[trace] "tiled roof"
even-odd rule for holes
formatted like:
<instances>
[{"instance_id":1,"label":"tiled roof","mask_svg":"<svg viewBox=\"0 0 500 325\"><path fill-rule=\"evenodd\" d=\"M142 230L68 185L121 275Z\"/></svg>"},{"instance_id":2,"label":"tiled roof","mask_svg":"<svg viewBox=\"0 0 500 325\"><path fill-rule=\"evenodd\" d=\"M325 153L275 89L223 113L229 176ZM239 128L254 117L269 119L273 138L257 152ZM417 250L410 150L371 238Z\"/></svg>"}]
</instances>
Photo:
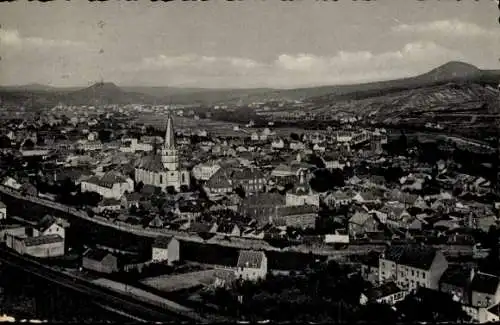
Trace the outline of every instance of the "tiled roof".
<instances>
[{"instance_id":1,"label":"tiled roof","mask_svg":"<svg viewBox=\"0 0 500 325\"><path fill-rule=\"evenodd\" d=\"M413 267L424 270L429 270L435 258L437 253L436 249L430 247L422 246L416 246L404 245L402 246L391 246L386 249L384 259L396 262L398 264Z\"/></svg>"},{"instance_id":2,"label":"tiled roof","mask_svg":"<svg viewBox=\"0 0 500 325\"><path fill-rule=\"evenodd\" d=\"M264 260L265 254L264 252L259 251L243 250L245 251L240 251L238 259L237 266L239 268L260 268Z\"/></svg>"},{"instance_id":3,"label":"tiled roof","mask_svg":"<svg viewBox=\"0 0 500 325\"><path fill-rule=\"evenodd\" d=\"M369 214L365 212L362 212L358 211L349 219L349 223L360 225L362 225L368 220L373 217Z\"/></svg>"},{"instance_id":4,"label":"tiled roof","mask_svg":"<svg viewBox=\"0 0 500 325\"><path fill-rule=\"evenodd\" d=\"M285 200L286 201L284 196L278 193L258 193L260 194L252 195L247 197L243 200L242 205L248 205L252 206L256 205L263 206L267 206L269 205L276 206L285 204Z\"/></svg>"},{"instance_id":5,"label":"tiled roof","mask_svg":"<svg viewBox=\"0 0 500 325\"><path fill-rule=\"evenodd\" d=\"M156 237L152 247L159 248L167 248L170 242L173 238L174 237L160 236L158 237Z\"/></svg>"},{"instance_id":6,"label":"tiled roof","mask_svg":"<svg viewBox=\"0 0 500 325\"><path fill-rule=\"evenodd\" d=\"M96 261L102 261L108 254L112 254L108 252L108 251L100 249L90 249L85 252L83 257L89 259Z\"/></svg>"},{"instance_id":7,"label":"tiled roof","mask_svg":"<svg viewBox=\"0 0 500 325\"><path fill-rule=\"evenodd\" d=\"M282 217L297 215L316 213L318 213L318 208L317 206L309 205L302 205L298 206L285 206L277 207L277 208L276 212L278 216L284 216Z\"/></svg>"},{"instance_id":8,"label":"tiled roof","mask_svg":"<svg viewBox=\"0 0 500 325\"><path fill-rule=\"evenodd\" d=\"M161 161L161 157L158 155L147 155L149 156L142 157L139 161L136 167L139 169L148 170L146 171L159 172L164 171L166 170L163 165Z\"/></svg>"},{"instance_id":9,"label":"tiled roof","mask_svg":"<svg viewBox=\"0 0 500 325\"><path fill-rule=\"evenodd\" d=\"M443 274L439 282L443 283L453 285L466 288L465 287L469 285L471 281L471 266L454 265L450 265L447 269Z\"/></svg>"},{"instance_id":10,"label":"tiled roof","mask_svg":"<svg viewBox=\"0 0 500 325\"><path fill-rule=\"evenodd\" d=\"M233 169L229 174L231 179L236 180L245 180L257 178L264 178L264 174L258 169L244 168L239 168L237 169Z\"/></svg>"},{"instance_id":11,"label":"tiled roof","mask_svg":"<svg viewBox=\"0 0 500 325\"><path fill-rule=\"evenodd\" d=\"M366 291L365 293L368 299L373 300L374 300L388 296L399 292L402 291L394 282L389 282L383 284L379 286Z\"/></svg>"},{"instance_id":12,"label":"tiled roof","mask_svg":"<svg viewBox=\"0 0 500 325\"><path fill-rule=\"evenodd\" d=\"M119 205L122 203L118 200L113 198L104 198L97 204L101 207L108 206L114 206Z\"/></svg>"},{"instance_id":13,"label":"tiled roof","mask_svg":"<svg viewBox=\"0 0 500 325\"><path fill-rule=\"evenodd\" d=\"M472 281L471 288L472 291L481 292L479 293L495 294L497 291L500 284L500 280L498 276L493 275L480 272L475 274L475 275Z\"/></svg>"},{"instance_id":14,"label":"tiled roof","mask_svg":"<svg viewBox=\"0 0 500 325\"><path fill-rule=\"evenodd\" d=\"M116 172L112 171L105 173L102 177L94 176L92 176L86 180L86 182L95 184L103 187L112 188L113 185L117 183L125 183L127 180L127 178L120 174Z\"/></svg>"},{"instance_id":15,"label":"tiled roof","mask_svg":"<svg viewBox=\"0 0 500 325\"><path fill-rule=\"evenodd\" d=\"M50 244L59 242L63 242L64 240L62 237L56 234L52 234L50 235L34 237L29 237L25 239L24 238L24 242L25 246L36 246L46 244Z\"/></svg>"},{"instance_id":16,"label":"tiled roof","mask_svg":"<svg viewBox=\"0 0 500 325\"><path fill-rule=\"evenodd\" d=\"M188 231L195 232L207 232L210 230L211 226L203 223L191 223L190 227L189 227Z\"/></svg>"},{"instance_id":17,"label":"tiled roof","mask_svg":"<svg viewBox=\"0 0 500 325\"><path fill-rule=\"evenodd\" d=\"M235 227L235 224L233 223L225 222L218 225L217 230L218 233L223 233L228 234L232 232Z\"/></svg>"}]
</instances>

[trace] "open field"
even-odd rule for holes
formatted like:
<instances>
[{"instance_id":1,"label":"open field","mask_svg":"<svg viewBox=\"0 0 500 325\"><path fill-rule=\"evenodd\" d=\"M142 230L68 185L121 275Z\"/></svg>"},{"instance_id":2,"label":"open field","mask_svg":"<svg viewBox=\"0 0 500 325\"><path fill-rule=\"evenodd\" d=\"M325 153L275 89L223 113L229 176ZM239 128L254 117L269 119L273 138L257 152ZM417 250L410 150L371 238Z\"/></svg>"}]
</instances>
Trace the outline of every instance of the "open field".
<instances>
[{"instance_id":1,"label":"open field","mask_svg":"<svg viewBox=\"0 0 500 325\"><path fill-rule=\"evenodd\" d=\"M142 284L146 285L161 291L170 292L182 290L191 288L202 285L203 286L208 286L214 281L215 277L215 270L207 270L191 272L182 274L170 275L163 275L161 276L148 278L141 281Z\"/></svg>"}]
</instances>

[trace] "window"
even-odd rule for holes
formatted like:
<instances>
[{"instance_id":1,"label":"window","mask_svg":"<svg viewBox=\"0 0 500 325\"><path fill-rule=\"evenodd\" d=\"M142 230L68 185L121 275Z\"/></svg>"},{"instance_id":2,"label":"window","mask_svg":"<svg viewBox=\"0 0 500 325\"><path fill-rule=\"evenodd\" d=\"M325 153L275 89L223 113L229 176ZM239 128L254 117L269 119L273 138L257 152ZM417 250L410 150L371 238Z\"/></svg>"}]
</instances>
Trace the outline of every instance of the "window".
<instances>
[{"instance_id":1,"label":"window","mask_svg":"<svg viewBox=\"0 0 500 325\"><path fill-rule=\"evenodd\" d=\"M160 184L163 184L163 175L160 174L159 176L159 180Z\"/></svg>"},{"instance_id":2,"label":"window","mask_svg":"<svg viewBox=\"0 0 500 325\"><path fill-rule=\"evenodd\" d=\"M426 273L424 272L422 272L422 278L425 279L426 277Z\"/></svg>"},{"instance_id":3,"label":"window","mask_svg":"<svg viewBox=\"0 0 500 325\"><path fill-rule=\"evenodd\" d=\"M415 277L415 271L413 269L411 273L413 277L414 275Z\"/></svg>"},{"instance_id":4,"label":"window","mask_svg":"<svg viewBox=\"0 0 500 325\"><path fill-rule=\"evenodd\" d=\"M181 182L183 183L187 182L185 180L185 175L183 172L181 175Z\"/></svg>"}]
</instances>

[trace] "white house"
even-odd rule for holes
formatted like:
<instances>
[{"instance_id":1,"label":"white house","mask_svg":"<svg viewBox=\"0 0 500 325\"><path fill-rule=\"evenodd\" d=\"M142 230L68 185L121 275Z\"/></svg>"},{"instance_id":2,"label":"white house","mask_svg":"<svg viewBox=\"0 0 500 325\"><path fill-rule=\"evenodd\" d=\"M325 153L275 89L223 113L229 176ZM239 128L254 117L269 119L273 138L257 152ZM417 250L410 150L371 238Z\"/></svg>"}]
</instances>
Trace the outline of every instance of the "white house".
<instances>
[{"instance_id":1,"label":"white house","mask_svg":"<svg viewBox=\"0 0 500 325\"><path fill-rule=\"evenodd\" d=\"M86 180L81 182L81 192L95 192L99 194L105 198L110 198L119 199L126 193L130 193L134 191L134 182L133 180L118 173L112 171L105 174L101 177L97 176L93 176Z\"/></svg>"},{"instance_id":2,"label":"white house","mask_svg":"<svg viewBox=\"0 0 500 325\"><path fill-rule=\"evenodd\" d=\"M206 181L210 179L221 167L219 164L215 163L203 163L194 166L192 172L194 178L198 180L202 180Z\"/></svg>"},{"instance_id":3,"label":"white house","mask_svg":"<svg viewBox=\"0 0 500 325\"><path fill-rule=\"evenodd\" d=\"M235 272L236 278L240 278L244 280L256 281L256 280L265 278L267 274L267 258L264 252L260 251L244 250L239 252L239 255L236 270Z\"/></svg>"},{"instance_id":4,"label":"white house","mask_svg":"<svg viewBox=\"0 0 500 325\"><path fill-rule=\"evenodd\" d=\"M15 190L19 190L22 186L21 184L14 179L10 177L7 177L4 181L2 185L9 187Z\"/></svg>"},{"instance_id":5,"label":"white house","mask_svg":"<svg viewBox=\"0 0 500 325\"><path fill-rule=\"evenodd\" d=\"M274 149L284 149L285 147L285 143L283 139L279 138L274 140L273 140L271 144L271 148Z\"/></svg>"},{"instance_id":6,"label":"white house","mask_svg":"<svg viewBox=\"0 0 500 325\"><path fill-rule=\"evenodd\" d=\"M167 237L157 237L152 246L152 262L162 262L167 261L168 265L172 265L175 262L180 260L180 244L178 240L174 237L171 238Z\"/></svg>"},{"instance_id":7,"label":"white house","mask_svg":"<svg viewBox=\"0 0 500 325\"><path fill-rule=\"evenodd\" d=\"M61 219L59 220L51 216L45 216L40 222L33 230L33 237L53 235L55 234L58 235L62 238L65 238L65 230L69 225L67 222Z\"/></svg>"},{"instance_id":8,"label":"white house","mask_svg":"<svg viewBox=\"0 0 500 325\"><path fill-rule=\"evenodd\" d=\"M123 152L134 153L138 151L148 152L153 150L153 146L151 144L147 143L141 143L135 138L128 138L126 139L122 139L122 146L120 146L120 151Z\"/></svg>"}]
</instances>

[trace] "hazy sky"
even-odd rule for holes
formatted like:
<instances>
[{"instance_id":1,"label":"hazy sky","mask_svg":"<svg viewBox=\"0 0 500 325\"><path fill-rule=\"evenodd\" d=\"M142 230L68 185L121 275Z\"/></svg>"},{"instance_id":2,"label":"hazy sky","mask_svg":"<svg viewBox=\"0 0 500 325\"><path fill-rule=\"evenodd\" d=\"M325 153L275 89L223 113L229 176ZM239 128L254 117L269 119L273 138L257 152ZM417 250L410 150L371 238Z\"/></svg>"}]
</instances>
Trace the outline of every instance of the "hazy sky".
<instances>
[{"instance_id":1,"label":"hazy sky","mask_svg":"<svg viewBox=\"0 0 500 325\"><path fill-rule=\"evenodd\" d=\"M89 85L101 79L123 85L214 87L287 87L329 84L342 84L396 78L422 73L451 60L459 60L487 69L500 69L500 26L497 21L500 13L494 0L465 1L445 0L419 1L415 0L333 1L297 0L293 2L274 0L227 1L223 0L156 2L141 0L134 2L111 0L107 2L93 2L78 0L42 3L21 1L0 4L0 85L39 83L60 86Z\"/></svg>"}]
</instances>

